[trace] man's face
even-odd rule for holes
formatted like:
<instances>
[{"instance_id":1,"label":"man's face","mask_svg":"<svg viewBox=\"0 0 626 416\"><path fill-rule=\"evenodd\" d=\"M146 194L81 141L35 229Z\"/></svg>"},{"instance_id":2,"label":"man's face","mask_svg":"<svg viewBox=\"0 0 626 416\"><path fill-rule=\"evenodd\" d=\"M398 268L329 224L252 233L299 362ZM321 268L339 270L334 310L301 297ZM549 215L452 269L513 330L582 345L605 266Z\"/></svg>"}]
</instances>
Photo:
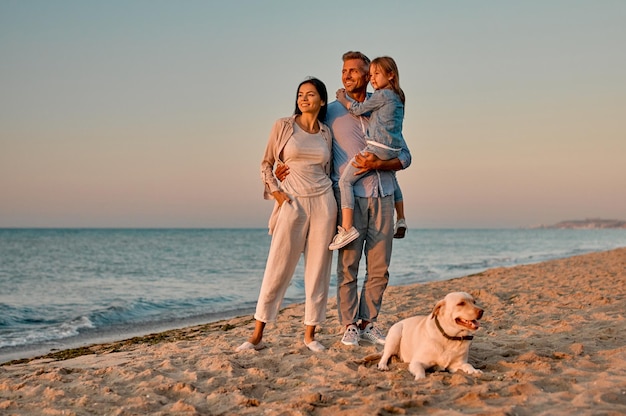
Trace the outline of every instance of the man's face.
<instances>
[{"instance_id":1,"label":"man's face","mask_svg":"<svg viewBox=\"0 0 626 416\"><path fill-rule=\"evenodd\" d=\"M359 59L344 60L342 71L342 82L345 89L348 94L359 93L363 92L366 90L369 79L369 73L363 61Z\"/></svg>"}]
</instances>

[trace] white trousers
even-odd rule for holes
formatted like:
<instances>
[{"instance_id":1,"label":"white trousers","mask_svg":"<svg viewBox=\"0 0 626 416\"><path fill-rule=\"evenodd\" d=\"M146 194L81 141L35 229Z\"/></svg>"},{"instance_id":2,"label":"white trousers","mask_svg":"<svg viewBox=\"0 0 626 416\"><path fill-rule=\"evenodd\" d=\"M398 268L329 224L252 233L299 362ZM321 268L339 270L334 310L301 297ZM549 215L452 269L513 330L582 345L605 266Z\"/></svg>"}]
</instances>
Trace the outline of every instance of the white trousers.
<instances>
[{"instance_id":1,"label":"white trousers","mask_svg":"<svg viewBox=\"0 0 626 416\"><path fill-rule=\"evenodd\" d=\"M332 254L328 247L334 235L337 222L337 204L331 188L325 194L313 197L292 197L292 203L282 203L272 235L272 239L254 318L265 323L275 321L301 255L304 254L305 313L304 325L317 325L325 321L331 270Z\"/></svg>"}]
</instances>

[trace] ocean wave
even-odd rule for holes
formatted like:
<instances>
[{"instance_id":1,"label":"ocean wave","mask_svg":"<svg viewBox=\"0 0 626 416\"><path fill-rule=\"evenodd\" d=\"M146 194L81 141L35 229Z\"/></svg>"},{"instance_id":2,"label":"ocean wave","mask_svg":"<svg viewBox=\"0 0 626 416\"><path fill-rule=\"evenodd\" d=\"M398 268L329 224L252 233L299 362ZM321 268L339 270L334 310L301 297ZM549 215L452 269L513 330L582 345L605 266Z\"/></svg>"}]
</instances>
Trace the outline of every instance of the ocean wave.
<instances>
[{"instance_id":1,"label":"ocean wave","mask_svg":"<svg viewBox=\"0 0 626 416\"><path fill-rule=\"evenodd\" d=\"M152 322L156 320L161 321L169 319L178 319L193 316L201 313L216 312L222 310L232 304L235 300L233 296L215 296L213 297L181 298L177 299L157 299L140 298L123 304L118 303L93 312L90 314L91 319L97 327L104 327L114 325L133 323L145 323Z\"/></svg>"},{"instance_id":2,"label":"ocean wave","mask_svg":"<svg viewBox=\"0 0 626 416\"><path fill-rule=\"evenodd\" d=\"M45 342L59 340L78 335L81 329L90 328L94 328L94 325L88 317L83 316L69 322L64 322L37 329L33 328L23 330L18 332L14 331L2 334L0 341L0 348L22 346L22 345L37 344Z\"/></svg>"},{"instance_id":3,"label":"ocean wave","mask_svg":"<svg viewBox=\"0 0 626 416\"><path fill-rule=\"evenodd\" d=\"M59 341L78 336L82 340L117 331L159 327L196 320L210 321L252 310L256 304L270 241L265 230L33 230L0 230L0 250L2 257L0 267L0 348ZM402 241L394 241L392 263L390 267L390 285L402 285L455 278L492 268L525 264L626 246L626 230L424 230L414 229ZM284 302L304 300L303 265L300 261ZM334 260L330 292L332 297L336 290L336 255ZM364 279L367 259L364 254L359 271L359 285Z\"/></svg>"},{"instance_id":4,"label":"ocean wave","mask_svg":"<svg viewBox=\"0 0 626 416\"><path fill-rule=\"evenodd\" d=\"M60 312L58 306L55 312L57 316L48 318L37 308L17 308L2 304L0 306L0 348L11 347L57 341L78 336L85 331L97 332L115 327L123 327L164 323L175 320L190 318L197 316L222 312L233 305L233 298L229 296L216 296L187 299L171 299L153 300L142 298L129 302L115 301L113 305L95 309L86 315L60 320L58 316L65 316L70 315L74 305L68 304L65 312Z\"/></svg>"}]
</instances>

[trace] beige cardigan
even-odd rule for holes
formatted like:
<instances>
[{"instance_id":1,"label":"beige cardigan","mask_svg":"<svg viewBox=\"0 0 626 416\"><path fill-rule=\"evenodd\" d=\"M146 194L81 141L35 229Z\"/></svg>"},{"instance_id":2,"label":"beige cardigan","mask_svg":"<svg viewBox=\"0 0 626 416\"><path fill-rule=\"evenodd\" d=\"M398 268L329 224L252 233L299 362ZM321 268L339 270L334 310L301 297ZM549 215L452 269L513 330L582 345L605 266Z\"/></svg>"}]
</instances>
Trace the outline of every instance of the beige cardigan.
<instances>
[{"instance_id":1,"label":"beige cardigan","mask_svg":"<svg viewBox=\"0 0 626 416\"><path fill-rule=\"evenodd\" d=\"M281 118L276 121L271 131L263 159L261 163L261 178L264 184L264 199L274 199L272 192L280 190L279 183L274 174L274 167L276 163L281 164L285 163L281 159L281 154L286 144L293 134L296 115L289 117ZM327 143L329 149L332 153L332 136L328 127L324 124L318 121L320 128L320 133ZM330 176L332 161L332 155L327 163L324 167L326 173Z\"/></svg>"}]
</instances>

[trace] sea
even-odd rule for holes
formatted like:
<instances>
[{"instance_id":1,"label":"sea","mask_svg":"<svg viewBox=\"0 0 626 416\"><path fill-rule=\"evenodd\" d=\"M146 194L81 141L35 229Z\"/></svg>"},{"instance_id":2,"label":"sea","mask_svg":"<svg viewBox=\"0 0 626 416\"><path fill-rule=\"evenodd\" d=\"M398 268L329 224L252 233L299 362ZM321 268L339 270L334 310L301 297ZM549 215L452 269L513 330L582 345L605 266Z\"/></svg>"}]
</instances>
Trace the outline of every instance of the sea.
<instances>
[{"instance_id":1,"label":"sea","mask_svg":"<svg viewBox=\"0 0 626 416\"><path fill-rule=\"evenodd\" d=\"M271 238L265 229L0 229L0 362L38 356L52 351L130 338L141 335L252 314L256 303ZM443 280L474 274L490 268L527 264L626 246L626 229L409 229L406 238L394 242L389 284L394 286ZM285 298L284 306L304 300L303 263L301 259ZM333 297L336 289L335 254L330 292ZM360 282L364 273L364 258L361 264Z\"/></svg>"}]
</instances>

